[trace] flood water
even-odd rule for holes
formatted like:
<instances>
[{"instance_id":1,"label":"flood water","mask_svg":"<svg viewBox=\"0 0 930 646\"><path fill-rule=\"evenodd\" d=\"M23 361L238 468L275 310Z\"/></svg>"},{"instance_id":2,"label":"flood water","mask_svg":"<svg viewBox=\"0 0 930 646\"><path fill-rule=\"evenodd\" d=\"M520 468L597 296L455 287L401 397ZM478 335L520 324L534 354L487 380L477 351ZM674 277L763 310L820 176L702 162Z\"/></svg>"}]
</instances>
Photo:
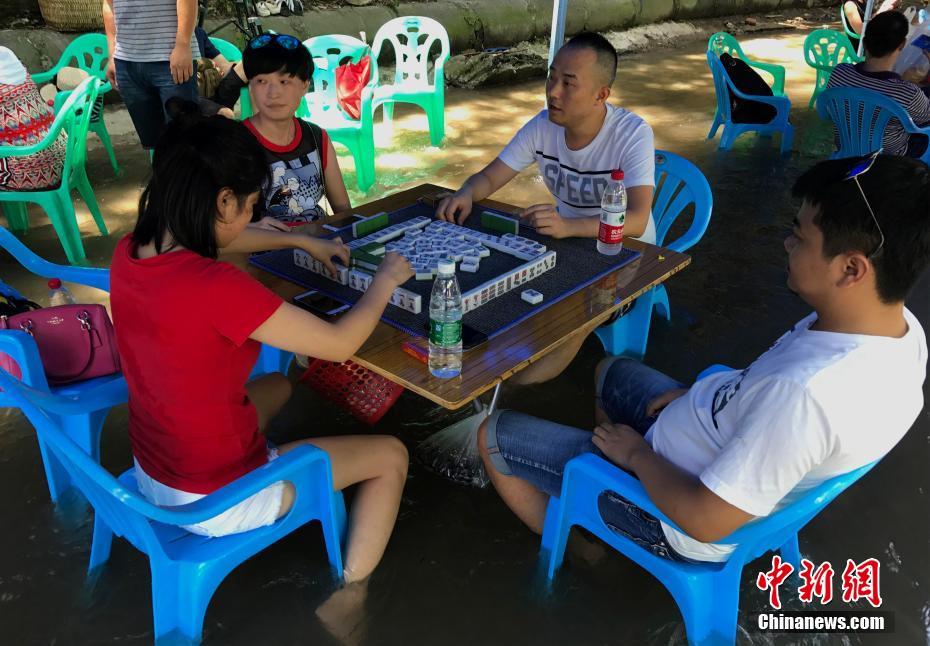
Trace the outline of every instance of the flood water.
<instances>
[{"instance_id":1,"label":"flood water","mask_svg":"<svg viewBox=\"0 0 930 646\"><path fill-rule=\"evenodd\" d=\"M611 553L597 561L570 554L554 585L544 586L537 573L538 538L526 530L491 491L462 487L412 465L395 533L359 612L331 632L314 612L333 591L317 526L306 526L235 570L219 589L205 615L206 644L685 644L682 619L671 597L657 581L624 557ZM684 155L702 168L714 191L714 214L704 240L692 250L693 264L668 282L673 322L654 321L646 362L684 381L712 362L744 366L810 310L786 290L783 239L796 206L789 199L794 177L830 152L831 132L806 105L815 74L801 62L803 32L743 38L747 53L788 66L787 88L794 107L795 151L782 159L774 142L745 134L730 153L720 153L706 135L713 113L713 89L701 42L622 59L613 100L644 116L654 127L657 147ZM92 580L86 579L93 513L76 497L51 505L32 428L16 411L2 410L0 420L0 520L6 528L0 535L0 642L8 644L143 644L153 641L150 579L146 557L117 539L108 566ZM776 635L741 632L741 644L930 644L930 546L928 452L930 413L925 406L917 423L888 457L810 523L800 536L802 553L816 563L830 561L836 571L835 594L846 559L881 561L882 609L895 612L895 634L882 636ZM427 181L454 187L493 158L519 127L544 105L542 79L517 86L475 91L447 90L447 140L441 149L428 147L425 116L399 108L393 138L379 137L378 184L367 196L352 193L354 204ZM106 267L114 243L130 229L148 163L131 136L117 139L117 153L126 173L115 180L99 146L90 152L91 178L112 235L101 237L82 204L77 209L90 263ZM604 353L593 337L563 376L542 386L505 390L502 405L582 427L592 427L593 368ZM301 387L268 434L277 442L313 435L371 432ZM407 392L375 430L398 435L413 452L419 442L463 414L450 414ZM102 439L103 464L115 473L131 466L124 406L111 412ZM744 569L740 625L767 607L767 594L756 590L753 579L770 564L765 558ZM32 211L33 226L24 240L39 253L61 263L65 258L45 215ZM546 198L546 189L530 170L494 197L524 206ZM4 257L0 275L35 299L45 299L44 287ZM930 277L924 276L908 306L930 330ZM788 608L801 609L794 593L783 586ZM80 300L101 299L95 290L76 290ZM836 600L830 606L841 611L855 608ZM339 159L350 170L350 156Z\"/></svg>"}]
</instances>

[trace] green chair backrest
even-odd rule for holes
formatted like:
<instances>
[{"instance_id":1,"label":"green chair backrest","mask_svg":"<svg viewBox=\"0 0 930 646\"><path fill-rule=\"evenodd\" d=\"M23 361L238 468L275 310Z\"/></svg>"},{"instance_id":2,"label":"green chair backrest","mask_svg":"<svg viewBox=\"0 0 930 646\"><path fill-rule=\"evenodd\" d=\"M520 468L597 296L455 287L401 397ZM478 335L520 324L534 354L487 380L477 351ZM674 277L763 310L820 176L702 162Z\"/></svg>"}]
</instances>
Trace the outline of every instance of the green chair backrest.
<instances>
[{"instance_id":1,"label":"green chair backrest","mask_svg":"<svg viewBox=\"0 0 930 646\"><path fill-rule=\"evenodd\" d=\"M711 51L719 57L721 54L726 53L733 57L746 61L746 57L742 50L740 45L734 36L726 32L716 32L709 38L708 43L707 50Z\"/></svg>"},{"instance_id":2,"label":"green chair backrest","mask_svg":"<svg viewBox=\"0 0 930 646\"><path fill-rule=\"evenodd\" d=\"M436 61L447 61L450 55L450 45L448 35L442 24L431 18L415 16L407 16L393 19L384 24L377 32L373 41L373 60L378 58L385 42L390 42L393 47L395 56L395 84L429 85L428 70L430 60L429 55L434 44L439 43L440 51ZM376 68L373 64L373 73Z\"/></svg>"},{"instance_id":3,"label":"green chair backrest","mask_svg":"<svg viewBox=\"0 0 930 646\"><path fill-rule=\"evenodd\" d=\"M811 67L820 70L830 70L840 63L854 63L860 60L856 53L856 49L845 34L834 30L824 29L813 30L805 39L804 44L805 62Z\"/></svg>"},{"instance_id":4,"label":"green chair backrest","mask_svg":"<svg viewBox=\"0 0 930 646\"><path fill-rule=\"evenodd\" d=\"M335 35L323 35L307 39L302 43L310 52L314 62L313 81L313 95L318 99L336 104L335 69L349 59L355 64L364 56L370 54L370 47L364 42L351 36Z\"/></svg>"},{"instance_id":5,"label":"green chair backrest","mask_svg":"<svg viewBox=\"0 0 930 646\"><path fill-rule=\"evenodd\" d=\"M211 42L225 59L232 63L238 62L242 60L242 52L232 43L223 39L213 37L209 37Z\"/></svg>"},{"instance_id":6,"label":"green chair backrest","mask_svg":"<svg viewBox=\"0 0 930 646\"><path fill-rule=\"evenodd\" d=\"M109 59L108 45L106 36L98 33L88 33L80 36L73 40L65 49L56 65L46 74L50 76L56 74L64 66L78 67L97 79L102 83L106 83L106 69Z\"/></svg>"},{"instance_id":7,"label":"green chair backrest","mask_svg":"<svg viewBox=\"0 0 930 646\"><path fill-rule=\"evenodd\" d=\"M94 104L97 98L101 85L99 80L94 77L90 77L84 81L71 93L59 111L52 128L61 121L61 128L67 136L65 161L62 182L70 182L72 172L77 168L83 167L86 161L87 141L87 135Z\"/></svg>"}]
</instances>

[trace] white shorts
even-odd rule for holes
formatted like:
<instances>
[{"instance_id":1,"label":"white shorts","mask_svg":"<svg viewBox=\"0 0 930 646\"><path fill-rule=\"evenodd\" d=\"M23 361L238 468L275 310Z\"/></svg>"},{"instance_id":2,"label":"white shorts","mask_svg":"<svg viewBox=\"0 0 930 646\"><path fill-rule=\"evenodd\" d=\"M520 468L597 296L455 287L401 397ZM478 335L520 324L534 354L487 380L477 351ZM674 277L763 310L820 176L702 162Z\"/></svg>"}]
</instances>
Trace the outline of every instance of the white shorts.
<instances>
[{"instance_id":1,"label":"white shorts","mask_svg":"<svg viewBox=\"0 0 930 646\"><path fill-rule=\"evenodd\" d=\"M243 532L272 524L277 520L282 502L285 482L280 480L246 499L219 515L197 524L182 526L188 531L195 534L211 537L219 537ZM203 498L205 494L196 494L172 488L150 477L134 458L135 474L139 491L148 501L161 507L170 507L184 505ZM268 461L275 460L278 456L277 448L268 448Z\"/></svg>"}]
</instances>

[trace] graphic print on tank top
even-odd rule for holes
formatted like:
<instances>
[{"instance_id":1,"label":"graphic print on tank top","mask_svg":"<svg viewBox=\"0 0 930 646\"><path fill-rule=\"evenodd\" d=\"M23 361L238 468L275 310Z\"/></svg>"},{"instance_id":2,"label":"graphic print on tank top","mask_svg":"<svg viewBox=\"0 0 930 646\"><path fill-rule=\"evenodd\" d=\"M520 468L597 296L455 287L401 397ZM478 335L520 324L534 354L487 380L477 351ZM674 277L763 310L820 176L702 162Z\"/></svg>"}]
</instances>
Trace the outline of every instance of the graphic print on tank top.
<instances>
[{"instance_id":1,"label":"graphic print on tank top","mask_svg":"<svg viewBox=\"0 0 930 646\"><path fill-rule=\"evenodd\" d=\"M277 161L271 164L271 184L263 193L266 197L265 209L267 214L289 224L301 224L318 220L325 215L320 203L324 194L320 160L317 150L286 161Z\"/></svg>"}]
</instances>

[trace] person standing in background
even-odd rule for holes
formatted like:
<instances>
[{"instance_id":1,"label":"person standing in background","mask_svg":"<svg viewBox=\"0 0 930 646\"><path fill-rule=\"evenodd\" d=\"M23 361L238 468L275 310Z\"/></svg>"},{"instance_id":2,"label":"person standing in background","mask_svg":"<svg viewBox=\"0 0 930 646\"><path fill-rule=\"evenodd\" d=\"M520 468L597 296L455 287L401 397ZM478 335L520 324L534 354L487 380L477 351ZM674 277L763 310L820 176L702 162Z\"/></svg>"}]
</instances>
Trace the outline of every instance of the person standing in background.
<instances>
[{"instance_id":1,"label":"person standing in background","mask_svg":"<svg viewBox=\"0 0 930 646\"><path fill-rule=\"evenodd\" d=\"M193 61L201 55L194 34L197 12L197 0L103 0L103 20L111 55L107 70L107 78L120 93L127 107L143 148L152 149L168 119L164 106L168 98L177 97L196 102L198 95Z\"/></svg>"}]
</instances>

